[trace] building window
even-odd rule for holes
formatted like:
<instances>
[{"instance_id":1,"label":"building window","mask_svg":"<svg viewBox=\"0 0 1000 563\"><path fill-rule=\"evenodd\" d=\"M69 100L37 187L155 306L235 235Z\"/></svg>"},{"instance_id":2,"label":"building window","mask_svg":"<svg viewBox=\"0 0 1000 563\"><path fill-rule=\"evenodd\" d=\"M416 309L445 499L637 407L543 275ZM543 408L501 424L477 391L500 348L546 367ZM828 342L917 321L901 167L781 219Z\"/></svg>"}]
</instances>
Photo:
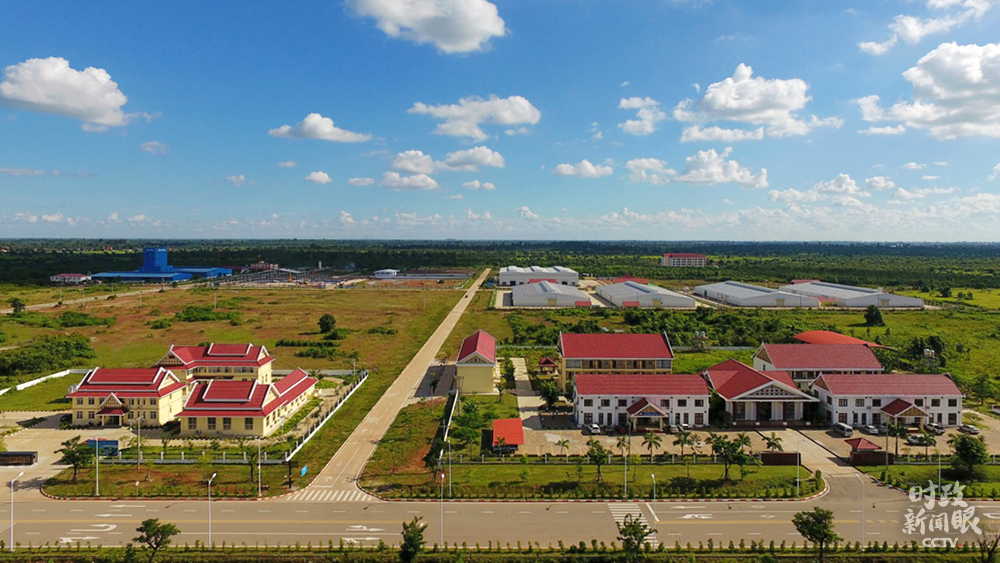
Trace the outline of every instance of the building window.
<instances>
[{"instance_id":1,"label":"building window","mask_svg":"<svg viewBox=\"0 0 1000 563\"><path fill-rule=\"evenodd\" d=\"M881 407L882 405L882 400L877 398L876 399L872 399L872 406L875 407Z\"/></svg>"},{"instance_id":2,"label":"building window","mask_svg":"<svg viewBox=\"0 0 1000 563\"><path fill-rule=\"evenodd\" d=\"M669 408L670 406L670 400L668 399L661 399L659 405L662 408Z\"/></svg>"},{"instance_id":3,"label":"building window","mask_svg":"<svg viewBox=\"0 0 1000 563\"><path fill-rule=\"evenodd\" d=\"M940 399L931 399L931 406L934 407L940 407Z\"/></svg>"},{"instance_id":4,"label":"building window","mask_svg":"<svg viewBox=\"0 0 1000 563\"><path fill-rule=\"evenodd\" d=\"M600 405L602 407L609 407L610 405L610 399L602 399Z\"/></svg>"},{"instance_id":5,"label":"building window","mask_svg":"<svg viewBox=\"0 0 1000 563\"><path fill-rule=\"evenodd\" d=\"M838 406L841 407L847 407L848 405L848 400L844 398L838 400Z\"/></svg>"},{"instance_id":6,"label":"building window","mask_svg":"<svg viewBox=\"0 0 1000 563\"><path fill-rule=\"evenodd\" d=\"M149 415L148 418L153 419L157 419L158 417L158 412L156 411L149 411Z\"/></svg>"},{"instance_id":7,"label":"building window","mask_svg":"<svg viewBox=\"0 0 1000 563\"><path fill-rule=\"evenodd\" d=\"M76 411L76 418L82 420L83 416L83 411Z\"/></svg>"},{"instance_id":8,"label":"building window","mask_svg":"<svg viewBox=\"0 0 1000 563\"><path fill-rule=\"evenodd\" d=\"M864 407L865 405L865 399L856 399L855 402L855 406L858 407Z\"/></svg>"},{"instance_id":9,"label":"building window","mask_svg":"<svg viewBox=\"0 0 1000 563\"><path fill-rule=\"evenodd\" d=\"M956 407L957 405L957 399L948 399L948 406L951 407Z\"/></svg>"},{"instance_id":10,"label":"building window","mask_svg":"<svg viewBox=\"0 0 1000 563\"><path fill-rule=\"evenodd\" d=\"M83 398L81 397L76 399L76 404L79 405L83 405Z\"/></svg>"},{"instance_id":11,"label":"building window","mask_svg":"<svg viewBox=\"0 0 1000 563\"><path fill-rule=\"evenodd\" d=\"M193 417L187 419L187 426L188 430L196 430L197 428L197 419Z\"/></svg>"},{"instance_id":12,"label":"building window","mask_svg":"<svg viewBox=\"0 0 1000 563\"><path fill-rule=\"evenodd\" d=\"M149 401L150 406L156 406L157 402L157 399L155 398L150 398Z\"/></svg>"},{"instance_id":13,"label":"building window","mask_svg":"<svg viewBox=\"0 0 1000 563\"><path fill-rule=\"evenodd\" d=\"M919 407L925 406L924 405L924 399L921 398L914 400L914 404Z\"/></svg>"},{"instance_id":14,"label":"building window","mask_svg":"<svg viewBox=\"0 0 1000 563\"><path fill-rule=\"evenodd\" d=\"M685 399L678 399L677 404L678 408L682 408L687 406L687 400Z\"/></svg>"},{"instance_id":15,"label":"building window","mask_svg":"<svg viewBox=\"0 0 1000 563\"><path fill-rule=\"evenodd\" d=\"M214 417L209 417L207 420L207 426L208 430L215 430L216 428L216 418Z\"/></svg>"},{"instance_id":16,"label":"building window","mask_svg":"<svg viewBox=\"0 0 1000 563\"><path fill-rule=\"evenodd\" d=\"M93 411L88 411L88 419L90 419L91 420L95 418L95 412Z\"/></svg>"},{"instance_id":17,"label":"building window","mask_svg":"<svg viewBox=\"0 0 1000 563\"><path fill-rule=\"evenodd\" d=\"M251 417L246 417L244 420L244 429L248 431L252 431L254 428L254 419Z\"/></svg>"},{"instance_id":18,"label":"building window","mask_svg":"<svg viewBox=\"0 0 1000 563\"><path fill-rule=\"evenodd\" d=\"M585 407L589 407L593 406L593 400L591 399L584 399L583 402L583 404Z\"/></svg>"},{"instance_id":19,"label":"building window","mask_svg":"<svg viewBox=\"0 0 1000 563\"><path fill-rule=\"evenodd\" d=\"M627 407L627 400L623 399L619 399L617 403L619 407Z\"/></svg>"},{"instance_id":20,"label":"building window","mask_svg":"<svg viewBox=\"0 0 1000 563\"><path fill-rule=\"evenodd\" d=\"M826 399L826 401L828 405L832 405L832 398L831 396L827 396Z\"/></svg>"},{"instance_id":21,"label":"building window","mask_svg":"<svg viewBox=\"0 0 1000 563\"><path fill-rule=\"evenodd\" d=\"M704 400L702 399L696 399L694 403L695 403L695 407L703 407L704 405Z\"/></svg>"},{"instance_id":22,"label":"building window","mask_svg":"<svg viewBox=\"0 0 1000 563\"><path fill-rule=\"evenodd\" d=\"M88 400L88 405L93 405L95 404L95 400L93 397L89 397Z\"/></svg>"},{"instance_id":23,"label":"building window","mask_svg":"<svg viewBox=\"0 0 1000 563\"><path fill-rule=\"evenodd\" d=\"M227 431L231 430L232 426L232 419L229 417L224 417L223 420L223 430Z\"/></svg>"}]
</instances>

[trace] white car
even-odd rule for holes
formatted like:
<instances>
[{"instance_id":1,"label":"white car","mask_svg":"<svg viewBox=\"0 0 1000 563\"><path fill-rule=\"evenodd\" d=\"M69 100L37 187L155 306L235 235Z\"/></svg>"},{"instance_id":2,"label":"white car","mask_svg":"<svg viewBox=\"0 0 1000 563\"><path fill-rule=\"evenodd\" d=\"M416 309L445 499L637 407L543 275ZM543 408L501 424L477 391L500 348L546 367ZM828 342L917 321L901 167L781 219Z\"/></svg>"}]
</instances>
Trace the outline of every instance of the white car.
<instances>
[{"instance_id":1,"label":"white car","mask_svg":"<svg viewBox=\"0 0 1000 563\"><path fill-rule=\"evenodd\" d=\"M971 434L979 434L980 430L976 426L969 424L965 424L960 426L959 430L966 433Z\"/></svg>"},{"instance_id":2,"label":"white car","mask_svg":"<svg viewBox=\"0 0 1000 563\"><path fill-rule=\"evenodd\" d=\"M601 435L601 429L599 425L595 423L585 425L585 429L589 434L594 435Z\"/></svg>"},{"instance_id":3,"label":"white car","mask_svg":"<svg viewBox=\"0 0 1000 563\"><path fill-rule=\"evenodd\" d=\"M879 428L873 425L867 425L862 427L862 430L866 433L870 434L871 435L879 435Z\"/></svg>"}]
</instances>

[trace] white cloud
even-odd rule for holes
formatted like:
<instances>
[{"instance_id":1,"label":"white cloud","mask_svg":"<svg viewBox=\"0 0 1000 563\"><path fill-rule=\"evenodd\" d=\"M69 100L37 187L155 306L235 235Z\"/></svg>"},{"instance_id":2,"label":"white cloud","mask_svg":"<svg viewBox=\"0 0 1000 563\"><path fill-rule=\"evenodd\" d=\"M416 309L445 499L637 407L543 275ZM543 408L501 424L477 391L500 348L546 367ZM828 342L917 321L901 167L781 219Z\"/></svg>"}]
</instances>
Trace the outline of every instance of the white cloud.
<instances>
[{"instance_id":1,"label":"white cloud","mask_svg":"<svg viewBox=\"0 0 1000 563\"><path fill-rule=\"evenodd\" d=\"M809 86L803 79L766 79L753 76L752 67L741 63L732 76L707 87L703 96L699 100L686 99L676 106L672 114L676 120L687 122L700 122L729 121L765 127L767 136L784 136L803 135L820 126L841 127L841 118L819 118L814 115L803 117L798 114L811 98L807 94Z\"/></svg>"},{"instance_id":2,"label":"white cloud","mask_svg":"<svg viewBox=\"0 0 1000 563\"><path fill-rule=\"evenodd\" d=\"M897 42L897 38L894 34L890 39L882 42L867 41L861 42L858 45L861 51L877 56L887 53Z\"/></svg>"},{"instance_id":3,"label":"white cloud","mask_svg":"<svg viewBox=\"0 0 1000 563\"><path fill-rule=\"evenodd\" d=\"M875 176L865 180L865 183L868 188L877 191L888 190L896 187L895 183L890 178L883 176Z\"/></svg>"},{"instance_id":4,"label":"white cloud","mask_svg":"<svg viewBox=\"0 0 1000 563\"><path fill-rule=\"evenodd\" d=\"M749 188L768 188L767 170L762 168L759 173L753 174L748 168L741 166L736 160L726 160L732 151L732 147L728 147L718 154L714 149L699 151L694 155L686 158L685 167L677 180L686 183L712 185L723 183L736 183Z\"/></svg>"},{"instance_id":5,"label":"white cloud","mask_svg":"<svg viewBox=\"0 0 1000 563\"><path fill-rule=\"evenodd\" d=\"M936 166L948 166L949 163L946 161L935 161L932 163Z\"/></svg>"},{"instance_id":6,"label":"white cloud","mask_svg":"<svg viewBox=\"0 0 1000 563\"><path fill-rule=\"evenodd\" d=\"M542 114L526 98L519 96L512 96L502 99L492 95L487 99L473 97L461 98L457 104L430 106L418 101L407 112L414 114L429 115L442 121L435 130L435 134L459 137L465 137L480 141L489 137L480 126L484 124L493 124L509 126L528 124L532 125L537 124Z\"/></svg>"},{"instance_id":7,"label":"white cloud","mask_svg":"<svg viewBox=\"0 0 1000 563\"><path fill-rule=\"evenodd\" d=\"M993 167L992 172L989 176L988 179L991 181L995 180L996 178L1000 177L1000 163L999 163Z\"/></svg>"},{"instance_id":8,"label":"white cloud","mask_svg":"<svg viewBox=\"0 0 1000 563\"><path fill-rule=\"evenodd\" d=\"M897 15L889 25L889 29L892 33L889 38L881 42L865 41L858 44L861 51L877 56L885 54L901 40L910 45L918 43L930 35L945 33L974 19L978 19L990 9L994 2L990 0L927 0L926 5L929 10L941 10L958 8L959 11L938 17L922 18L910 15Z\"/></svg>"},{"instance_id":9,"label":"white cloud","mask_svg":"<svg viewBox=\"0 0 1000 563\"><path fill-rule=\"evenodd\" d=\"M379 29L391 37L404 39L419 44L433 44L441 53L452 54L480 51L488 47L490 38L504 36L507 31L495 5L485 0L351 0L350 4L358 14L375 18Z\"/></svg>"},{"instance_id":10,"label":"white cloud","mask_svg":"<svg viewBox=\"0 0 1000 563\"><path fill-rule=\"evenodd\" d=\"M893 126L880 127L874 126L858 131L860 134L869 135L898 135L906 132L905 126L901 125Z\"/></svg>"},{"instance_id":11,"label":"white cloud","mask_svg":"<svg viewBox=\"0 0 1000 563\"><path fill-rule=\"evenodd\" d=\"M527 206L521 206L518 210L519 216L523 219L530 221L538 220L539 216L535 213Z\"/></svg>"},{"instance_id":12,"label":"white cloud","mask_svg":"<svg viewBox=\"0 0 1000 563\"><path fill-rule=\"evenodd\" d=\"M661 110L659 102L649 97L631 97L629 98L622 98L619 103L619 109L634 109L638 110L636 119L632 119L618 125L621 130L626 133L639 136L643 136L648 135L656 131L656 124L666 119L667 114Z\"/></svg>"},{"instance_id":13,"label":"white cloud","mask_svg":"<svg viewBox=\"0 0 1000 563\"><path fill-rule=\"evenodd\" d=\"M157 141L149 141L141 143L140 148L144 151L156 155L160 155L165 154L168 150L168 145Z\"/></svg>"},{"instance_id":14,"label":"white cloud","mask_svg":"<svg viewBox=\"0 0 1000 563\"><path fill-rule=\"evenodd\" d=\"M481 182L478 180L473 180L468 182L464 182L462 185L463 188L471 190L477 190L481 189L483 190L490 191L495 189L495 184L488 182Z\"/></svg>"},{"instance_id":15,"label":"white cloud","mask_svg":"<svg viewBox=\"0 0 1000 563\"><path fill-rule=\"evenodd\" d=\"M762 140L765 134L763 126L753 130L733 129L722 128L717 126L703 127L695 125L684 128L680 142L709 141L716 141L728 143L749 140Z\"/></svg>"},{"instance_id":16,"label":"white cloud","mask_svg":"<svg viewBox=\"0 0 1000 563\"><path fill-rule=\"evenodd\" d=\"M431 156L425 154L419 150L408 150L403 152L398 153L392 162L391 167L397 170L410 173L416 173L429 174L435 171L435 164Z\"/></svg>"},{"instance_id":17,"label":"white cloud","mask_svg":"<svg viewBox=\"0 0 1000 563\"><path fill-rule=\"evenodd\" d=\"M41 215L41 221L49 223L60 223L64 222L66 218L63 214L59 213L53 214L45 214Z\"/></svg>"},{"instance_id":18,"label":"white cloud","mask_svg":"<svg viewBox=\"0 0 1000 563\"><path fill-rule=\"evenodd\" d=\"M790 203L801 203L831 200L835 203L843 205L860 205L859 197L866 198L872 195L860 188L854 180L847 174L839 174L834 179L816 184L808 190L802 191L793 188L785 190L771 190L767 196L770 201ZM881 185L883 190L887 179L879 177L879 181L873 178L865 182L869 184L874 183Z\"/></svg>"},{"instance_id":19,"label":"white cloud","mask_svg":"<svg viewBox=\"0 0 1000 563\"><path fill-rule=\"evenodd\" d=\"M160 222L156 220L150 218L144 214L138 214L128 218L127 221L133 226L137 226L145 224L148 225L156 226L156 227L160 226Z\"/></svg>"},{"instance_id":20,"label":"white cloud","mask_svg":"<svg viewBox=\"0 0 1000 563\"><path fill-rule=\"evenodd\" d=\"M445 199L454 200L463 200L464 198L464 194L455 194L446 196L445 195Z\"/></svg>"},{"instance_id":21,"label":"white cloud","mask_svg":"<svg viewBox=\"0 0 1000 563\"><path fill-rule=\"evenodd\" d=\"M243 186L246 182L246 177L242 174L237 175L231 175L226 178L227 181L234 186Z\"/></svg>"},{"instance_id":22,"label":"white cloud","mask_svg":"<svg viewBox=\"0 0 1000 563\"><path fill-rule=\"evenodd\" d=\"M348 184L355 186L367 186L371 185L375 183L375 179L368 177L356 177L348 179Z\"/></svg>"},{"instance_id":23,"label":"white cloud","mask_svg":"<svg viewBox=\"0 0 1000 563\"><path fill-rule=\"evenodd\" d=\"M88 67L81 71L70 68L68 60L56 56L43 59L35 58L4 68L4 79L0 84L0 102L10 106L32 111L63 115L78 119L97 129L127 125L129 117L120 109L128 100L105 69Z\"/></svg>"},{"instance_id":24,"label":"white cloud","mask_svg":"<svg viewBox=\"0 0 1000 563\"><path fill-rule=\"evenodd\" d=\"M338 222L342 225L349 226L355 224L355 221L351 213L345 211L341 211L339 215Z\"/></svg>"},{"instance_id":25,"label":"white cloud","mask_svg":"<svg viewBox=\"0 0 1000 563\"><path fill-rule=\"evenodd\" d=\"M653 158L641 158L628 161L625 166L630 170L629 180L633 182L647 182L655 185L669 183L676 174L675 170L668 168L667 162Z\"/></svg>"},{"instance_id":26,"label":"white cloud","mask_svg":"<svg viewBox=\"0 0 1000 563\"><path fill-rule=\"evenodd\" d=\"M120 223L118 211L110 213L104 222L108 223Z\"/></svg>"},{"instance_id":27,"label":"white cloud","mask_svg":"<svg viewBox=\"0 0 1000 563\"><path fill-rule=\"evenodd\" d=\"M381 182L381 186L397 191L404 190L430 190L437 189L438 185L436 181L428 175L421 173L408 176L402 176L396 172L384 172Z\"/></svg>"},{"instance_id":28,"label":"white cloud","mask_svg":"<svg viewBox=\"0 0 1000 563\"><path fill-rule=\"evenodd\" d=\"M609 175L613 173L613 167L599 164L596 165L585 159L576 165L563 163L556 166L553 170L553 174L564 176L574 176L584 178L595 178Z\"/></svg>"},{"instance_id":29,"label":"white cloud","mask_svg":"<svg viewBox=\"0 0 1000 563\"><path fill-rule=\"evenodd\" d=\"M326 172L319 171L315 171L304 177L305 181L317 184L327 184L333 181Z\"/></svg>"},{"instance_id":30,"label":"white cloud","mask_svg":"<svg viewBox=\"0 0 1000 563\"><path fill-rule=\"evenodd\" d=\"M372 139L372 135L353 132L336 127L333 120L318 113L310 113L300 122L294 126L284 125L268 131L271 136L280 137L314 139L338 142L354 143L367 141Z\"/></svg>"},{"instance_id":31,"label":"white cloud","mask_svg":"<svg viewBox=\"0 0 1000 563\"><path fill-rule=\"evenodd\" d=\"M926 165L910 161L900 167L908 170L920 170L924 169Z\"/></svg>"},{"instance_id":32,"label":"white cloud","mask_svg":"<svg viewBox=\"0 0 1000 563\"><path fill-rule=\"evenodd\" d=\"M39 219L37 215L29 212L20 212L12 215L12 221L16 222L37 223Z\"/></svg>"},{"instance_id":33,"label":"white cloud","mask_svg":"<svg viewBox=\"0 0 1000 563\"><path fill-rule=\"evenodd\" d=\"M917 64L903 73L904 78L913 85L912 102L900 101L887 108L881 108L879 95L871 95L856 100L863 120L870 122L896 122L912 129L926 129L936 139L950 139L966 136L1000 137L1000 104L997 99L1000 87L1000 43L981 45L959 45L955 43L944 43L920 59Z\"/></svg>"},{"instance_id":34,"label":"white cloud","mask_svg":"<svg viewBox=\"0 0 1000 563\"><path fill-rule=\"evenodd\" d=\"M940 179L940 176L934 175L924 175L923 177L922 175L922 180L929 181L935 181Z\"/></svg>"},{"instance_id":35,"label":"white cloud","mask_svg":"<svg viewBox=\"0 0 1000 563\"><path fill-rule=\"evenodd\" d=\"M488 166L502 168L505 166L505 160L501 154L484 146L478 146L471 149L453 152L448 154L444 162L445 169L453 170L472 171L477 171L479 166Z\"/></svg>"},{"instance_id":36,"label":"white cloud","mask_svg":"<svg viewBox=\"0 0 1000 563\"><path fill-rule=\"evenodd\" d=\"M294 161L283 161L276 164L280 167L283 168L294 168L298 164Z\"/></svg>"},{"instance_id":37,"label":"white cloud","mask_svg":"<svg viewBox=\"0 0 1000 563\"><path fill-rule=\"evenodd\" d=\"M467 209L466 218L472 220L491 220L491 214L487 211L481 214L474 213L471 209Z\"/></svg>"}]
</instances>

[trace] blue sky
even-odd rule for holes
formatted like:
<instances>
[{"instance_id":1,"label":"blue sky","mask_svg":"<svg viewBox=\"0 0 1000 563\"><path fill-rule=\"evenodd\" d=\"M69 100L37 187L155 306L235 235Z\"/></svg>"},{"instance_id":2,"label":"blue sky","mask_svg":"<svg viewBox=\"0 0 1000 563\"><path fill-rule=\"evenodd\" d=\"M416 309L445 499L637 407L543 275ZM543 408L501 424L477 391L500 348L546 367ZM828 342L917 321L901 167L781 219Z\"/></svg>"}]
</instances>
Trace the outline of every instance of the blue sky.
<instances>
[{"instance_id":1,"label":"blue sky","mask_svg":"<svg viewBox=\"0 0 1000 563\"><path fill-rule=\"evenodd\" d=\"M750 2L658 0L350 0L319 2L7 2L0 10L5 25L0 54L0 237L665 239L997 241L1000 235L1000 0Z\"/></svg>"}]
</instances>

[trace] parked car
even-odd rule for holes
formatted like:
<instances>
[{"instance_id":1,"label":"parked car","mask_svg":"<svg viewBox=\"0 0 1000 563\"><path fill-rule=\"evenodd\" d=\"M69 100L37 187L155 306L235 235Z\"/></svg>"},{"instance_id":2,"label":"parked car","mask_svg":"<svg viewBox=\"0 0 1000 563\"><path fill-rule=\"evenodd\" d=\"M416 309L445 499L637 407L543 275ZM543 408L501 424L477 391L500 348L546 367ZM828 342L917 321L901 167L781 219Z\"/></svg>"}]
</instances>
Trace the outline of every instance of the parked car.
<instances>
[{"instance_id":1,"label":"parked car","mask_svg":"<svg viewBox=\"0 0 1000 563\"><path fill-rule=\"evenodd\" d=\"M959 430L963 432L970 434L979 434L980 430L976 426L969 424L965 424L961 426L960 425Z\"/></svg>"},{"instance_id":2,"label":"parked car","mask_svg":"<svg viewBox=\"0 0 1000 563\"><path fill-rule=\"evenodd\" d=\"M873 425L867 425L862 427L862 430L866 433L872 435L880 435L879 428Z\"/></svg>"},{"instance_id":3,"label":"parked car","mask_svg":"<svg viewBox=\"0 0 1000 563\"><path fill-rule=\"evenodd\" d=\"M932 423L925 424L925 429L937 435L942 435L946 432L943 426L937 423Z\"/></svg>"},{"instance_id":4,"label":"parked car","mask_svg":"<svg viewBox=\"0 0 1000 563\"><path fill-rule=\"evenodd\" d=\"M689 424L687 423L682 423L680 426L681 429L686 432L690 432L691 430L691 428Z\"/></svg>"},{"instance_id":5,"label":"parked car","mask_svg":"<svg viewBox=\"0 0 1000 563\"><path fill-rule=\"evenodd\" d=\"M915 446L923 446L927 445L927 441L924 435L911 435L907 437L907 444Z\"/></svg>"},{"instance_id":6,"label":"parked car","mask_svg":"<svg viewBox=\"0 0 1000 563\"><path fill-rule=\"evenodd\" d=\"M667 431L672 434L676 434L680 431L680 427L677 425L672 424L667 427Z\"/></svg>"},{"instance_id":7,"label":"parked car","mask_svg":"<svg viewBox=\"0 0 1000 563\"><path fill-rule=\"evenodd\" d=\"M599 425L594 423L592 423L585 426L586 432L592 435L598 435L601 433L601 429Z\"/></svg>"}]
</instances>

